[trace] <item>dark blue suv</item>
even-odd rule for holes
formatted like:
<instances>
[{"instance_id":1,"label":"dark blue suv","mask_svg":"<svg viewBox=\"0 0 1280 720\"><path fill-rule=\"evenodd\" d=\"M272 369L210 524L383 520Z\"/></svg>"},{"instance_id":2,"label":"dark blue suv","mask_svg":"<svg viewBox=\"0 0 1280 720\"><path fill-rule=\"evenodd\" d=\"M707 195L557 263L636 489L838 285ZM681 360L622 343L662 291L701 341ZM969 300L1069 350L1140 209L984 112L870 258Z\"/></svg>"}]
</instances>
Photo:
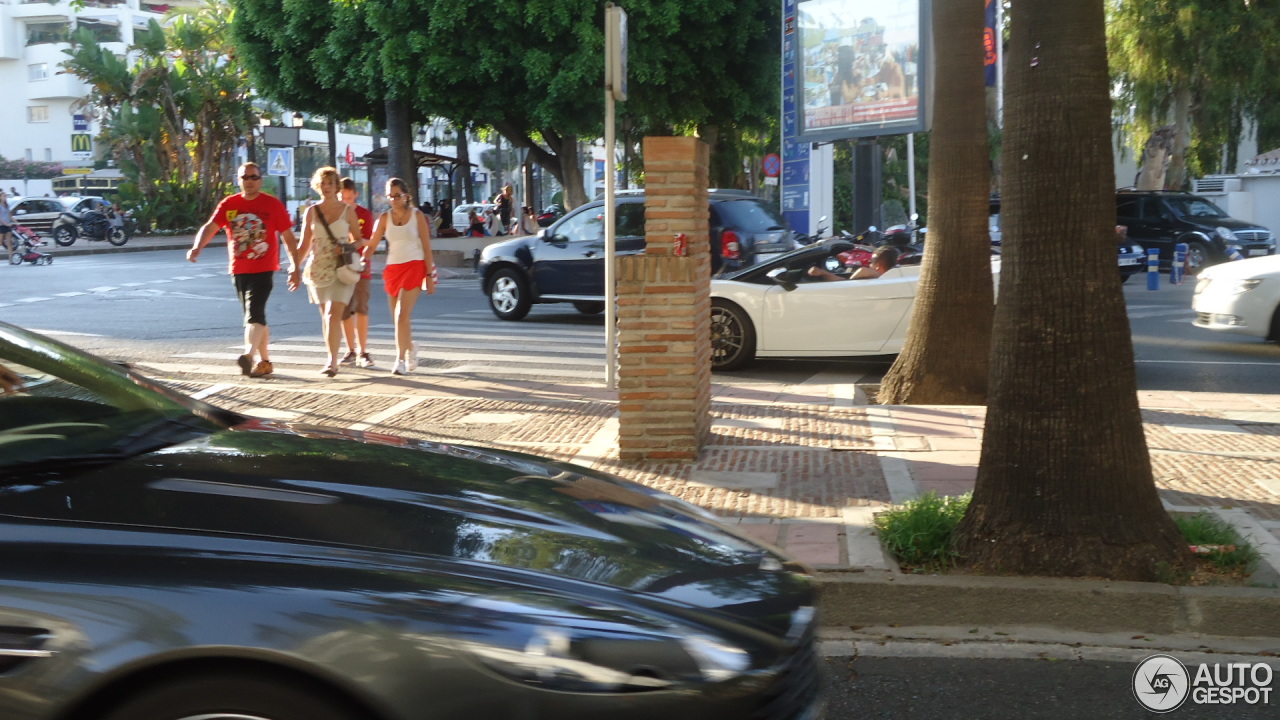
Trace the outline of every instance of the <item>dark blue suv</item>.
<instances>
[{"instance_id":1,"label":"dark blue suv","mask_svg":"<svg viewBox=\"0 0 1280 720\"><path fill-rule=\"evenodd\" d=\"M576 208L535 236L525 236L489 245L483 249L478 268L483 292L488 296L491 309L502 320L521 320L535 303L571 302L581 313L594 314L604 310L604 202L597 200ZM751 266L795 248L794 234L776 209L746 191L709 190L710 215L709 220L713 275ZM640 254L645 250L644 191L620 191L616 197L615 243L617 256Z\"/></svg>"}]
</instances>

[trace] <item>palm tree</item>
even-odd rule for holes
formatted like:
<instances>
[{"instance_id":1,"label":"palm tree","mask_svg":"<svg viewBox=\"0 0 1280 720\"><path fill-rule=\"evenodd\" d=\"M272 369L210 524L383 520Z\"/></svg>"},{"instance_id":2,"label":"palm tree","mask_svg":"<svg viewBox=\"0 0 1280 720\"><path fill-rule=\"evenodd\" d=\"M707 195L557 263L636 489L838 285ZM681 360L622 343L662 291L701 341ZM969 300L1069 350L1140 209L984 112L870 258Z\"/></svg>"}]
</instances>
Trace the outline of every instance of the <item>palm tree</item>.
<instances>
[{"instance_id":1,"label":"palm tree","mask_svg":"<svg viewBox=\"0 0 1280 720\"><path fill-rule=\"evenodd\" d=\"M1111 107L1102 0L1020 0L1012 5L1005 111L1002 204L1006 243L994 325L988 409L979 471L972 503L957 532L957 549L972 565L1002 572L1064 576L1095 576L1128 580L1156 580L1164 568L1175 573L1191 561L1189 550L1156 493L1138 404L1131 338L1123 295L1115 271L1113 162L1110 137Z\"/></svg>"}]
</instances>

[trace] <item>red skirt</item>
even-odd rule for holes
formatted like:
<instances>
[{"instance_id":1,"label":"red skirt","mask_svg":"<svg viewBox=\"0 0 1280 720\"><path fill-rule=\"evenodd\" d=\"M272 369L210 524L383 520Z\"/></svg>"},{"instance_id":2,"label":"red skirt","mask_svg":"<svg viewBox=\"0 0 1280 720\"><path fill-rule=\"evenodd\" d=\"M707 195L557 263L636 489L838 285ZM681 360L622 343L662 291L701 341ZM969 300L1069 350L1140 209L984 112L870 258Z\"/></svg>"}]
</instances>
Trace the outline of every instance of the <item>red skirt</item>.
<instances>
[{"instance_id":1,"label":"red skirt","mask_svg":"<svg viewBox=\"0 0 1280 720\"><path fill-rule=\"evenodd\" d=\"M384 268L383 275L386 292L391 296L397 296L403 289L420 289L426 277L426 266L424 260L416 260L408 262L388 265Z\"/></svg>"}]
</instances>

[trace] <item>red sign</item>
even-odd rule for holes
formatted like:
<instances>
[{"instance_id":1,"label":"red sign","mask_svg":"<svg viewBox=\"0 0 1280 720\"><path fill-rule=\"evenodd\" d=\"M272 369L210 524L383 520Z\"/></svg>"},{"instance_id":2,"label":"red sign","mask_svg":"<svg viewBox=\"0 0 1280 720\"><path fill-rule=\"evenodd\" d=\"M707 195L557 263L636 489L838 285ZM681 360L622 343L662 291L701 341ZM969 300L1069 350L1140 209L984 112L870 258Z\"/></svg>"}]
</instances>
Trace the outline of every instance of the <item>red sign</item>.
<instances>
[{"instance_id":1,"label":"red sign","mask_svg":"<svg viewBox=\"0 0 1280 720\"><path fill-rule=\"evenodd\" d=\"M766 177L776 177L780 174L781 166L780 157L774 153L770 153L764 157L763 164L763 170Z\"/></svg>"},{"instance_id":2,"label":"red sign","mask_svg":"<svg viewBox=\"0 0 1280 720\"><path fill-rule=\"evenodd\" d=\"M348 165L353 165L355 157L349 144L346 149L345 160Z\"/></svg>"}]
</instances>

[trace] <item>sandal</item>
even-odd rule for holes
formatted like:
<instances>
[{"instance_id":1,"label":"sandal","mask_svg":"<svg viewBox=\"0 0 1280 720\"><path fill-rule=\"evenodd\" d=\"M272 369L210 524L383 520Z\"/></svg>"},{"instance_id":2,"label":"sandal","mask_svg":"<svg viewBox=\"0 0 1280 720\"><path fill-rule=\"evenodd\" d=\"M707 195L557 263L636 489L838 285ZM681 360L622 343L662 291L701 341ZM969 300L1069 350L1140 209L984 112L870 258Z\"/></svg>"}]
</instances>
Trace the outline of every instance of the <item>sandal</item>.
<instances>
[{"instance_id":1,"label":"sandal","mask_svg":"<svg viewBox=\"0 0 1280 720\"><path fill-rule=\"evenodd\" d=\"M325 375L331 378L335 376L338 372L338 366L334 365L327 365L321 370L321 374Z\"/></svg>"}]
</instances>

